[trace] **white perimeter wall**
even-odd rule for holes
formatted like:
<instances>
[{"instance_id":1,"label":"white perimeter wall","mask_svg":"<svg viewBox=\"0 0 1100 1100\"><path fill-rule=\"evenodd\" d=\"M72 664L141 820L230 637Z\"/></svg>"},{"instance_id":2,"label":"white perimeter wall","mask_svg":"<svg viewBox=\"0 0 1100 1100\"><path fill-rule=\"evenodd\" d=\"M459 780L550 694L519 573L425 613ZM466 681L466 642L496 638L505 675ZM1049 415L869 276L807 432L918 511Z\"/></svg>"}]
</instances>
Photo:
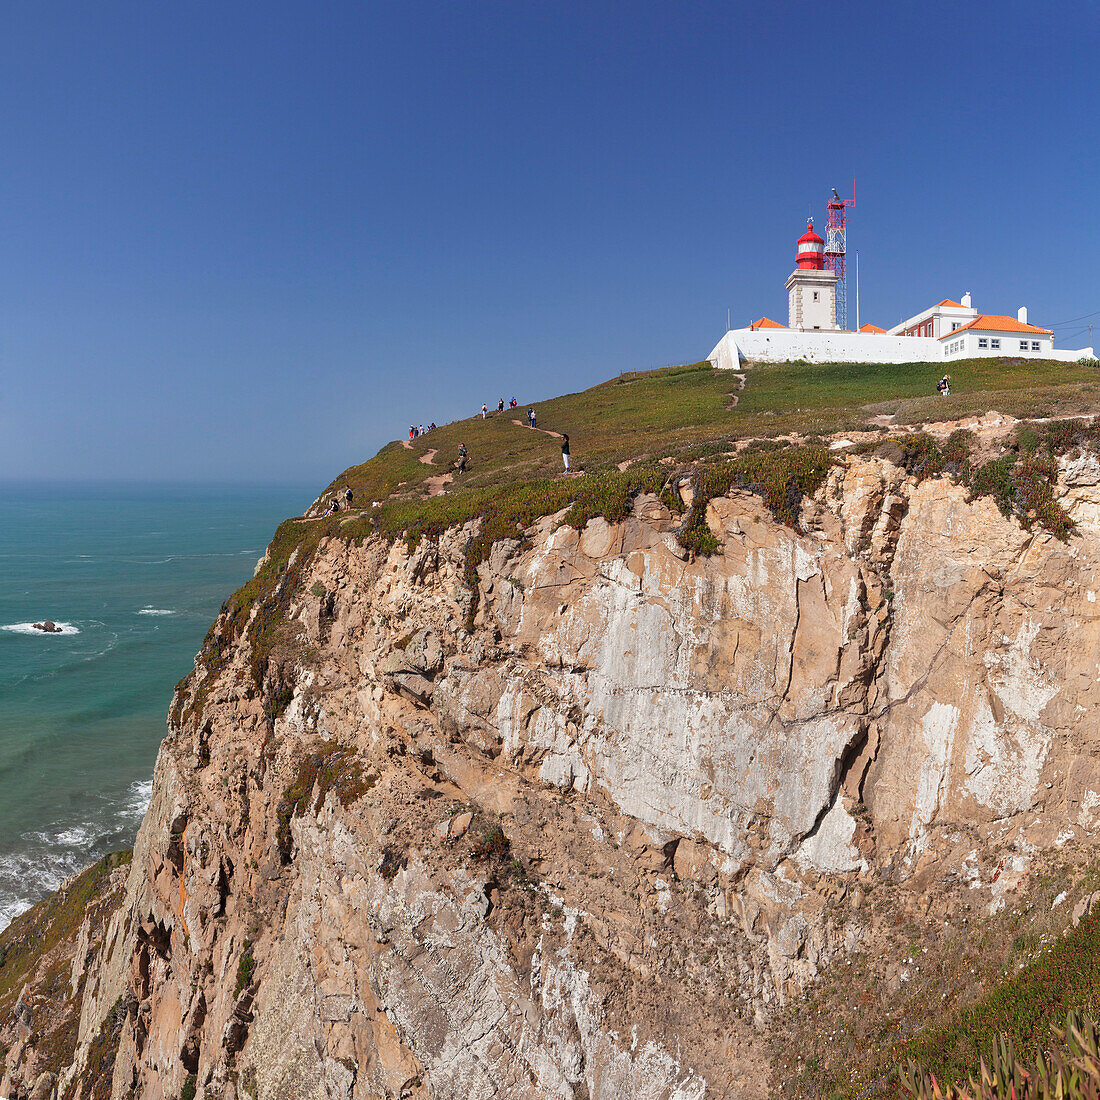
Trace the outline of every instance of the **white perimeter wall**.
<instances>
[{"instance_id":1,"label":"white perimeter wall","mask_svg":"<svg viewBox=\"0 0 1100 1100\"><path fill-rule=\"evenodd\" d=\"M778 329L740 329L727 332L707 358L721 369L737 369L743 361L787 362L793 360L816 362L901 363L914 362L947 362L963 355L946 356L944 348L945 341L923 337L907 337L846 332L800 332ZM1093 356L1093 348L1072 351L1047 350L1030 354L1038 358L1072 362ZM1016 350L1002 342L1002 349L992 354L1008 357L1020 356L1017 337Z\"/></svg>"}]
</instances>

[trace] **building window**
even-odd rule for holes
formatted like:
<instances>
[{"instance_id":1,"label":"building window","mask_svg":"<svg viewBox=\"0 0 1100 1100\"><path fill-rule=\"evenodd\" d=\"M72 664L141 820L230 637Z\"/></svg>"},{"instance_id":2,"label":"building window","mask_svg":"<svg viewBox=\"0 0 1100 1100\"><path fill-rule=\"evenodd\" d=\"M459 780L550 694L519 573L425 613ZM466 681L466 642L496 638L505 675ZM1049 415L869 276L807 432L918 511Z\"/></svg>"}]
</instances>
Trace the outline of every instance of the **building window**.
<instances>
[{"instance_id":1,"label":"building window","mask_svg":"<svg viewBox=\"0 0 1100 1100\"><path fill-rule=\"evenodd\" d=\"M956 331L959 327L960 322L953 322L952 325L951 331Z\"/></svg>"},{"instance_id":2,"label":"building window","mask_svg":"<svg viewBox=\"0 0 1100 1100\"><path fill-rule=\"evenodd\" d=\"M1040 341L1032 341L1031 346L1031 350L1036 351L1040 351Z\"/></svg>"},{"instance_id":3,"label":"building window","mask_svg":"<svg viewBox=\"0 0 1100 1100\"><path fill-rule=\"evenodd\" d=\"M988 348L988 338L978 338L978 348L983 349Z\"/></svg>"},{"instance_id":4,"label":"building window","mask_svg":"<svg viewBox=\"0 0 1100 1100\"><path fill-rule=\"evenodd\" d=\"M990 345L991 349L1000 349L1000 344L1001 342L999 338L990 338Z\"/></svg>"},{"instance_id":5,"label":"building window","mask_svg":"<svg viewBox=\"0 0 1100 1100\"><path fill-rule=\"evenodd\" d=\"M815 291L813 293L813 301L818 301L819 299L819 292Z\"/></svg>"}]
</instances>

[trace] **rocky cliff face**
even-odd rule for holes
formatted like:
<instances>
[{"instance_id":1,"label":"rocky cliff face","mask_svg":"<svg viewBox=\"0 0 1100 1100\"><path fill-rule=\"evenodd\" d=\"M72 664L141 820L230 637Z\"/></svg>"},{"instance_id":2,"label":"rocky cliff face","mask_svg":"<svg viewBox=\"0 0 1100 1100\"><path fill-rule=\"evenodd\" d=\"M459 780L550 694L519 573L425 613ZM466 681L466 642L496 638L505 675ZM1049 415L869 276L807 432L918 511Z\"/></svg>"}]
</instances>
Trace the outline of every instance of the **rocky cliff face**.
<instances>
[{"instance_id":1,"label":"rocky cliff face","mask_svg":"<svg viewBox=\"0 0 1100 1100\"><path fill-rule=\"evenodd\" d=\"M623 524L594 520L579 532L547 517L520 542L498 543L481 571L474 629L465 629L472 598L461 577L469 529L452 530L436 545L323 542L286 610L300 636L269 654L257 689L248 638L225 644L216 674L201 667L182 689L123 897L99 938L73 965L83 993L75 1058L55 1086L61 1096L258 1098L481 1097L689 1100L763 1096L768 1084L761 1036L775 1011L876 934L866 897L881 882L901 884L918 912L944 918L964 904L994 914L1022 883L1037 852L1088 842L1100 811L1097 741L1100 469L1089 457L1065 464L1060 492L1080 531L1068 544L1021 526L944 478L917 483L883 459L847 458L804 512L801 532L779 526L749 493L713 499L706 514L721 553L694 559L675 541L677 518L656 497L641 497ZM109 1092L87 1086L89 1061L105 1041L118 1043ZM8 1066L0 1094L25 1097L34 1085L24 1049Z\"/></svg>"}]
</instances>

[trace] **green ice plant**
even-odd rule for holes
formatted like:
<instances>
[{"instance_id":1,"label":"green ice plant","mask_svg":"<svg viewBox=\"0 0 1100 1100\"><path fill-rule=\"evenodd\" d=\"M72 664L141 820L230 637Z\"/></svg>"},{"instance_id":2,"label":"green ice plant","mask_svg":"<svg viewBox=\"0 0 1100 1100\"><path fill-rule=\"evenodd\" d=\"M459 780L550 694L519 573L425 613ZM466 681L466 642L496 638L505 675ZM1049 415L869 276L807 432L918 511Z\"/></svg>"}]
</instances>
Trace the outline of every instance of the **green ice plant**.
<instances>
[{"instance_id":1,"label":"green ice plant","mask_svg":"<svg viewBox=\"0 0 1100 1100\"><path fill-rule=\"evenodd\" d=\"M1017 1060L1011 1039L1001 1036L995 1044L989 1064L982 1058L978 1077L971 1076L964 1082L943 1087L934 1075L912 1060L900 1068L900 1079L904 1087L918 1100L1100 1100L1100 1035L1095 1020L1072 1010L1067 1016L1064 1027L1053 1029L1059 1049L1038 1057L1033 1066Z\"/></svg>"}]
</instances>

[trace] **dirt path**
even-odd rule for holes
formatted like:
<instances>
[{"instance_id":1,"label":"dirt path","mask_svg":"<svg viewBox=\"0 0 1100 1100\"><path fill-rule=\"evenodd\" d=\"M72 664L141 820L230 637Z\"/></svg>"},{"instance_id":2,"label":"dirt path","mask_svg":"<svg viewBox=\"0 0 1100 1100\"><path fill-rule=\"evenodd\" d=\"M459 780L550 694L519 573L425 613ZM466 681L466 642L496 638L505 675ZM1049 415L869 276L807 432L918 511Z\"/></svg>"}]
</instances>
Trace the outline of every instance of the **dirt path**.
<instances>
[{"instance_id":1,"label":"dirt path","mask_svg":"<svg viewBox=\"0 0 1100 1100\"><path fill-rule=\"evenodd\" d=\"M562 434L546 429L540 429L536 427L534 430L555 438L562 438ZM512 420L512 423L518 426L525 427L529 427L525 422L518 420Z\"/></svg>"},{"instance_id":2,"label":"dirt path","mask_svg":"<svg viewBox=\"0 0 1100 1100\"><path fill-rule=\"evenodd\" d=\"M435 457L438 452L437 449L431 449L421 456L420 456L419 461L424 464L429 465L434 465L434 461Z\"/></svg>"},{"instance_id":3,"label":"dirt path","mask_svg":"<svg viewBox=\"0 0 1100 1100\"><path fill-rule=\"evenodd\" d=\"M412 445L411 441L407 440L402 440L401 445L406 449L412 449Z\"/></svg>"},{"instance_id":4,"label":"dirt path","mask_svg":"<svg viewBox=\"0 0 1100 1100\"><path fill-rule=\"evenodd\" d=\"M445 486L453 482L454 476L452 473L447 473L425 479L424 484L427 489L427 496L432 497L442 495L445 490Z\"/></svg>"}]
</instances>

